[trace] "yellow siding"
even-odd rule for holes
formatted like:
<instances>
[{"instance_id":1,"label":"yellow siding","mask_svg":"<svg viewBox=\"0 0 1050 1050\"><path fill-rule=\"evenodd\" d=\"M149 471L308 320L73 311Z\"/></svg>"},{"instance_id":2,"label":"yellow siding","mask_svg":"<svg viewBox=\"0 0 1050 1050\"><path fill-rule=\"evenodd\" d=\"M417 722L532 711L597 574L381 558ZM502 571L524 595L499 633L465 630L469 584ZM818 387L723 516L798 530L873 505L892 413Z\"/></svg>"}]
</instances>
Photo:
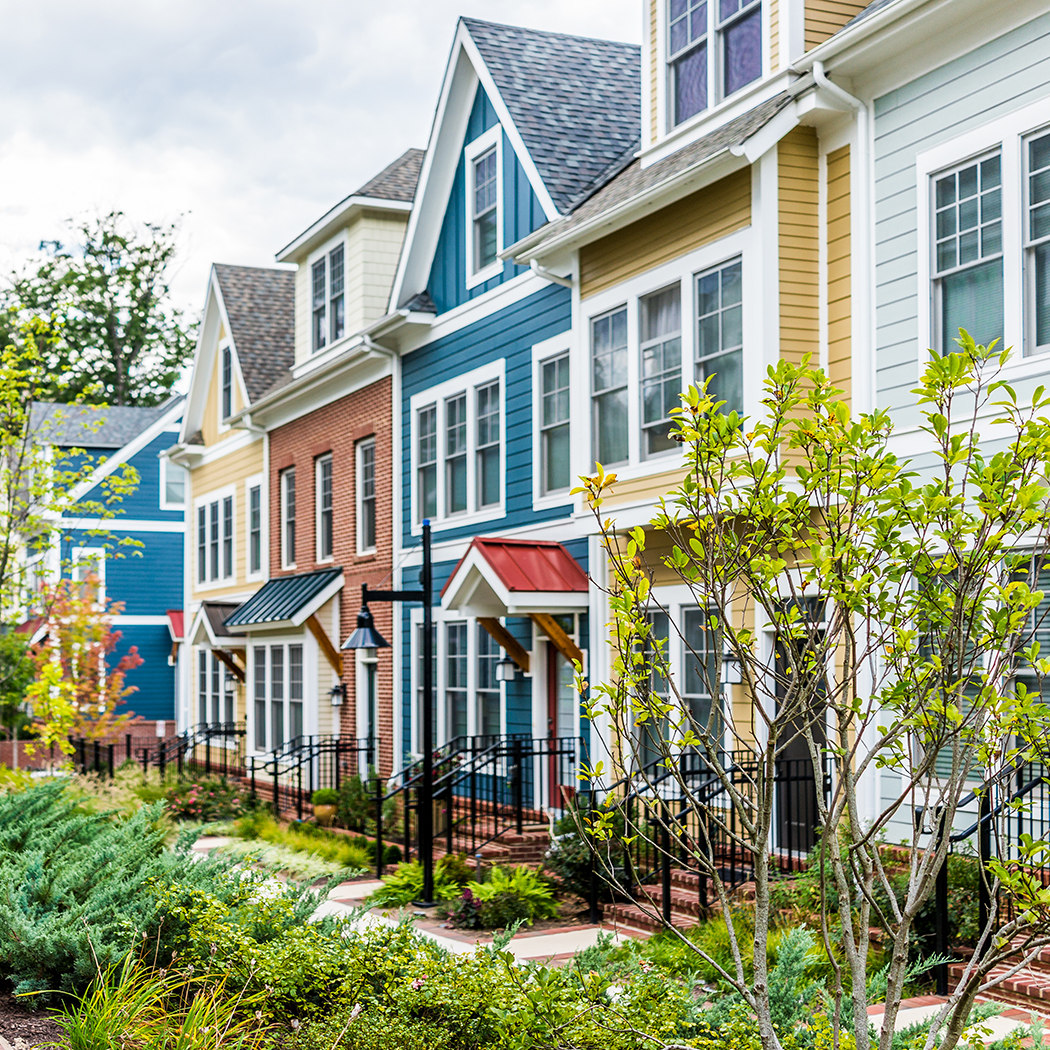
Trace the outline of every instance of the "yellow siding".
<instances>
[{"instance_id":1,"label":"yellow siding","mask_svg":"<svg viewBox=\"0 0 1050 1050\"><path fill-rule=\"evenodd\" d=\"M234 513L235 578L221 586L197 588L196 544L195 540L196 514L195 505L190 508L187 517L187 528L193 554L190 567L194 587L193 600L217 599L226 594L243 592L246 574L245 547L246 496L244 482L247 478L263 471L263 441L258 436L251 444L191 470L191 487L193 503L231 485L235 485ZM243 438L244 431L232 431Z\"/></svg>"},{"instance_id":2,"label":"yellow siding","mask_svg":"<svg viewBox=\"0 0 1050 1050\"><path fill-rule=\"evenodd\" d=\"M220 431L220 418L221 376L222 354L217 350L215 354L209 382L202 420L201 432L205 445L212 445L239 434L240 431L229 428ZM235 413L245 406L243 397L237 381L233 385L233 409ZM225 338L224 332L220 332L219 341Z\"/></svg>"},{"instance_id":3,"label":"yellow siding","mask_svg":"<svg viewBox=\"0 0 1050 1050\"><path fill-rule=\"evenodd\" d=\"M827 244L826 248L827 272L828 361L830 380L844 392L847 400L851 398L851 223L850 200L850 148L846 146L827 155Z\"/></svg>"},{"instance_id":4,"label":"yellow siding","mask_svg":"<svg viewBox=\"0 0 1050 1050\"><path fill-rule=\"evenodd\" d=\"M618 481L612 494L606 497L604 506L612 506L637 503L648 500L655 501L666 495L683 481L685 474L685 468L678 469L635 479Z\"/></svg>"},{"instance_id":5,"label":"yellow siding","mask_svg":"<svg viewBox=\"0 0 1050 1050\"><path fill-rule=\"evenodd\" d=\"M590 296L749 225L751 218L751 173L748 167L696 193L587 246L580 250L580 288L582 297Z\"/></svg>"},{"instance_id":6,"label":"yellow siding","mask_svg":"<svg viewBox=\"0 0 1050 1050\"><path fill-rule=\"evenodd\" d=\"M770 0L769 7L770 31L770 69L775 75L779 65L779 0Z\"/></svg>"},{"instance_id":7,"label":"yellow siding","mask_svg":"<svg viewBox=\"0 0 1050 1050\"><path fill-rule=\"evenodd\" d=\"M831 36L865 8L870 0L805 0L804 43L807 52Z\"/></svg>"},{"instance_id":8,"label":"yellow siding","mask_svg":"<svg viewBox=\"0 0 1050 1050\"><path fill-rule=\"evenodd\" d=\"M780 141L778 149L779 201L780 322L781 357L798 363L807 352L816 366L819 358L818 148L815 129L800 125Z\"/></svg>"},{"instance_id":9,"label":"yellow siding","mask_svg":"<svg viewBox=\"0 0 1050 1050\"><path fill-rule=\"evenodd\" d=\"M660 57L658 53L658 0L650 0L650 119L651 141L655 141L658 134L658 71L660 67Z\"/></svg>"}]
</instances>

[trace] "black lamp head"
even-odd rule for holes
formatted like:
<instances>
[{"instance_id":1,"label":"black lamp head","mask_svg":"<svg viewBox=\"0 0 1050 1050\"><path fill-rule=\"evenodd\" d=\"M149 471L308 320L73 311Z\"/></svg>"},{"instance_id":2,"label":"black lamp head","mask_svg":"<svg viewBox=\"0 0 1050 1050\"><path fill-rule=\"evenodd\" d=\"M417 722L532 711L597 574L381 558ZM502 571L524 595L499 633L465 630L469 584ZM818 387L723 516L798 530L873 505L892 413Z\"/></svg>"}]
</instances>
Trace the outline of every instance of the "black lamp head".
<instances>
[{"instance_id":1,"label":"black lamp head","mask_svg":"<svg viewBox=\"0 0 1050 1050\"><path fill-rule=\"evenodd\" d=\"M341 650L371 649L389 648L389 642L376 630L371 612L366 603L361 608L357 618L357 628L341 646Z\"/></svg>"}]
</instances>

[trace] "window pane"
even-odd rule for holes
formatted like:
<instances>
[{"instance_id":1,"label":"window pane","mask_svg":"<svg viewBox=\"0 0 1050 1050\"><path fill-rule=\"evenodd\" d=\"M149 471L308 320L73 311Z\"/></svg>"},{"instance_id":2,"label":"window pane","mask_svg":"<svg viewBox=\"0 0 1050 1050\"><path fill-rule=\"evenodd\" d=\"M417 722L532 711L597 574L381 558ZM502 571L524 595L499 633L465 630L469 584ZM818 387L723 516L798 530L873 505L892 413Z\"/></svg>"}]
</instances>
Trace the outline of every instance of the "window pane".
<instances>
[{"instance_id":1,"label":"window pane","mask_svg":"<svg viewBox=\"0 0 1050 1050\"><path fill-rule=\"evenodd\" d=\"M628 457L628 432L627 393L625 389L595 397L595 423L597 454L598 461L605 465L626 461Z\"/></svg>"},{"instance_id":2,"label":"window pane","mask_svg":"<svg viewBox=\"0 0 1050 1050\"><path fill-rule=\"evenodd\" d=\"M249 489L250 541L250 572L255 573L261 571L261 486L254 486Z\"/></svg>"},{"instance_id":3,"label":"window pane","mask_svg":"<svg viewBox=\"0 0 1050 1050\"><path fill-rule=\"evenodd\" d=\"M293 564L296 559L296 498L295 475L294 469L284 471L282 490L283 488L284 546L284 560L286 564Z\"/></svg>"},{"instance_id":4,"label":"window pane","mask_svg":"<svg viewBox=\"0 0 1050 1050\"><path fill-rule=\"evenodd\" d=\"M499 685L496 675L496 665L499 660L499 646L479 624L477 630L477 662L476 677L477 699L477 722L480 733L488 737L500 734L500 694Z\"/></svg>"},{"instance_id":5,"label":"window pane","mask_svg":"<svg viewBox=\"0 0 1050 1050\"><path fill-rule=\"evenodd\" d=\"M713 377L707 391L716 401L725 401L724 412L743 411L742 353L740 350L711 359L704 363L702 378Z\"/></svg>"},{"instance_id":6,"label":"window pane","mask_svg":"<svg viewBox=\"0 0 1050 1050\"><path fill-rule=\"evenodd\" d=\"M448 738L467 735L467 625L463 623L446 625L446 694L448 729Z\"/></svg>"},{"instance_id":7,"label":"window pane","mask_svg":"<svg viewBox=\"0 0 1050 1050\"><path fill-rule=\"evenodd\" d=\"M1044 346L1050 344L1050 244L1043 244L1034 250L1035 271L1035 320L1037 345Z\"/></svg>"},{"instance_id":8,"label":"window pane","mask_svg":"<svg viewBox=\"0 0 1050 1050\"><path fill-rule=\"evenodd\" d=\"M737 259L712 272L697 277L699 306L696 380L698 384L713 376L707 391L718 401L725 401L725 412L743 411L742 350L742 262Z\"/></svg>"},{"instance_id":9,"label":"window pane","mask_svg":"<svg viewBox=\"0 0 1050 1050\"><path fill-rule=\"evenodd\" d=\"M360 476L359 480L361 504L359 517L361 533L358 546L363 550L372 550L375 546L376 506L375 477L375 441L367 441L360 447L359 458Z\"/></svg>"},{"instance_id":10,"label":"window pane","mask_svg":"<svg viewBox=\"0 0 1050 1050\"><path fill-rule=\"evenodd\" d=\"M965 328L978 343L986 345L996 338L1001 338L1003 325L1003 279L1001 258L942 279L942 352L948 353L955 349L960 328Z\"/></svg>"},{"instance_id":11,"label":"window pane","mask_svg":"<svg viewBox=\"0 0 1050 1050\"><path fill-rule=\"evenodd\" d=\"M185 469L177 464L165 460L165 502L180 505L184 503L185 495Z\"/></svg>"},{"instance_id":12,"label":"window pane","mask_svg":"<svg viewBox=\"0 0 1050 1050\"><path fill-rule=\"evenodd\" d=\"M752 12L731 25L725 32L724 39L725 73L725 94L729 95L755 80L761 75L762 64L761 45L761 14L760 7L756 6Z\"/></svg>"},{"instance_id":13,"label":"window pane","mask_svg":"<svg viewBox=\"0 0 1050 1050\"><path fill-rule=\"evenodd\" d=\"M674 124L681 123L707 107L707 48L706 41L674 63L673 70L674 92Z\"/></svg>"},{"instance_id":14,"label":"window pane","mask_svg":"<svg viewBox=\"0 0 1050 1050\"><path fill-rule=\"evenodd\" d=\"M335 341L343 337L345 332L344 265L344 247L340 244L329 253L330 275L330 316L329 320L331 341Z\"/></svg>"},{"instance_id":15,"label":"window pane","mask_svg":"<svg viewBox=\"0 0 1050 1050\"><path fill-rule=\"evenodd\" d=\"M198 653L198 724L207 724L208 666L208 652L202 648Z\"/></svg>"},{"instance_id":16,"label":"window pane","mask_svg":"<svg viewBox=\"0 0 1050 1050\"><path fill-rule=\"evenodd\" d=\"M210 529L210 554L209 579L214 580L219 579L219 537L220 533L219 506L218 500L209 505Z\"/></svg>"},{"instance_id":17,"label":"window pane","mask_svg":"<svg viewBox=\"0 0 1050 1050\"><path fill-rule=\"evenodd\" d=\"M253 648L254 658L254 724L255 746L257 750L266 750L266 648L262 646L257 646Z\"/></svg>"},{"instance_id":18,"label":"window pane","mask_svg":"<svg viewBox=\"0 0 1050 1050\"><path fill-rule=\"evenodd\" d=\"M497 250L497 218L496 211L492 210L475 221L475 271L479 271L490 265L496 260Z\"/></svg>"},{"instance_id":19,"label":"window pane","mask_svg":"<svg viewBox=\"0 0 1050 1050\"><path fill-rule=\"evenodd\" d=\"M569 425L565 423L544 432L544 452L545 468L544 491L548 492L569 487L570 482L569 435Z\"/></svg>"},{"instance_id":20,"label":"window pane","mask_svg":"<svg viewBox=\"0 0 1050 1050\"><path fill-rule=\"evenodd\" d=\"M332 480L332 459L327 457L318 461L318 466L320 534L318 544L319 550L317 555L321 558L330 558L333 553L333 503Z\"/></svg>"},{"instance_id":21,"label":"window pane","mask_svg":"<svg viewBox=\"0 0 1050 1050\"><path fill-rule=\"evenodd\" d=\"M326 342L325 319L325 286L326 282L325 261L323 258L312 265L312 349L316 351L324 347Z\"/></svg>"},{"instance_id":22,"label":"window pane","mask_svg":"<svg viewBox=\"0 0 1050 1050\"><path fill-rule=\"evenodd\" d=\"M197 574L198 582L205 582L207 575L207 506L199 506L197 512Z\"/></svg>"},{"instance_id":23,"label":"window pane","mask_svg":"<svg viewBox=\"0 0 1050 1050\"><path fill-rule=\"evenodd\" d=\"M223 501L223 574L226 579L234 575L233 558L233 497L225 497Z\"/></svg>"}]
</instances>

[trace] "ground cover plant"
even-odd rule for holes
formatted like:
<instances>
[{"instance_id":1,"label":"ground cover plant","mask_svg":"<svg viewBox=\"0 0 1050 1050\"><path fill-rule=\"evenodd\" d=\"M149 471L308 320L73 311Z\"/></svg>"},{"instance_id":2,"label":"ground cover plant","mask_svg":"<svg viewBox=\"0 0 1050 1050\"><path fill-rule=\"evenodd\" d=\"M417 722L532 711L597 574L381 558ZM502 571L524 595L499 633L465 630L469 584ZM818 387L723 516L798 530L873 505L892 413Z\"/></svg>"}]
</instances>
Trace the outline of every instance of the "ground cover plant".
<instances>
[{"instance_id":1,"label":"ground cover plant","mask_svg":"<svg viewBox=\"0 0 1050 1050\"><path fill-rule=\"evenodd\" d=\"M390 907L405 906L421 898L423 887L423 868L418 860L398 864L396 870L384 878L383 885L371 894L366 902L369 906ZM434 900L439 901L450 901L460 896L463 890L472 879L474 873L461 855L445 855L434 863Z\"/></svg>"},{"instance_id":2,"label":"ground cover plant","mask_svg":"<svg viewBox=\"0 0 1050 1050\"><path fill-rule=\"evenodd\" d=\"M477 929L507 928L516 922L531 923L536 920L554 918L558 913L558 905L550 884L535 872L524 866L520 866L509 872L495 864L488 872L484 881L471 880L463 890L462 895L445 912L451 925L458 928Z\"/></svg>"}]
</instances>

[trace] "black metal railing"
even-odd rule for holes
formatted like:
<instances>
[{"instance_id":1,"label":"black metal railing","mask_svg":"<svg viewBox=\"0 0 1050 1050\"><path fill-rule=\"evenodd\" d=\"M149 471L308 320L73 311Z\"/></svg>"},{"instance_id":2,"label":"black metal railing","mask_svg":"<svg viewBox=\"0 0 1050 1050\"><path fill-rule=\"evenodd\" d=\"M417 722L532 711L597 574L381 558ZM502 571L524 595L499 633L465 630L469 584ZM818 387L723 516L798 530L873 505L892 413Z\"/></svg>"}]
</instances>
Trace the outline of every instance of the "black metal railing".
<instances>
[{"instance_id":1,"label":"black metal railing","mask_svg":"<svg viewBox=\"0 0 1050 1050\"><path fill-rule=\"evenodd\" d=\"M114 744L101 741L82 738L75 739L70 736L69 740L73 747L71 758L72 765L77 772L82 774L93 773L103 775L112 778L114 774L115 750Z\"/></svg>"},{"instance_id":2,"label":"black metal railing","mask_svg":"<svg viewBox=\"0 0 1050 1050\"><path fill-rule=\"evenodd\" d=\"M163 780L171 768L177 769L177 775L240 777L245 775L245 763L244 744L246 731L244 722L204 723L189 728L177 736L158 741L139 750L139 760L145 773L152 767L158 770Z\"/></svg>"}]
</instances>

